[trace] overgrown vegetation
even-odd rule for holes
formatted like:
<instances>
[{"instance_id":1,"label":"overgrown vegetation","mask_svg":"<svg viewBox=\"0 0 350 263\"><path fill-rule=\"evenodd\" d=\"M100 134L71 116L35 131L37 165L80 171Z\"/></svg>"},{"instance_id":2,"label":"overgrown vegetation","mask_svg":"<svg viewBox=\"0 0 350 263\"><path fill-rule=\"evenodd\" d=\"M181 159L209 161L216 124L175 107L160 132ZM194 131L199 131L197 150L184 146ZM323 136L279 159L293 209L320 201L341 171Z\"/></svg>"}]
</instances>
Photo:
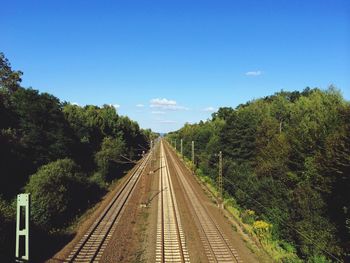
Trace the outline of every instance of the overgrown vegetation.
<instances>
[{"instance_id":1,"label":"overgrown vegetation","mask_svg":"<svg viewBox=\"0 0 350 263\"><path fill-rule=\"evenodd\" d=\"M261 240L267 240L283 251L282 255L297 253L301 259L310 262L324 262L348 259L350 239L349 223L350 196L348 192L350 188L350 105L334 87L324 90L306 88L303 92L286 92L282 91L271 96L249 102L236 108L221 108L213 114L211 119L197 124L187 124L179 130L167 135L169 142L184 140L184 153L189 159L191 155L191 140L195 141L196 156L195 161L199 173L209 177L211 181L216 182L218 171L217 153L222 150L224 161L224 189L232 204L239 209L241 219L252 228ZM278 257L278 261L290 261L289 257Z\"/></svg>"},{"instance_id":2,"label":"overgrown vegetation","mask_svg":"<svg viewBox=\"0 0 350 263\"><path fill-rule=\"evenodd\" d=\"M72 220L100 198L111 181L123 175L124 171L134 165L127 160L135 160L139 158L141 153L149 147L149 140L156 136L149 130L141 130L137 123L124 116L119 116L113 106L105 105L101 107L90 105L82 107L63 102L52 95L29 88L29 90L20 86L22 72L12 70L9 61L0 52L0 164L1 170L0 197L0 261L5 262L12 261L14 254L14 242L15 198L16 194L24 190L31 193L32 199L32 213L34 234L40 232L48 234L48 240L53 239L53 233L69 225Z\"/></svg>"}]
</instances>

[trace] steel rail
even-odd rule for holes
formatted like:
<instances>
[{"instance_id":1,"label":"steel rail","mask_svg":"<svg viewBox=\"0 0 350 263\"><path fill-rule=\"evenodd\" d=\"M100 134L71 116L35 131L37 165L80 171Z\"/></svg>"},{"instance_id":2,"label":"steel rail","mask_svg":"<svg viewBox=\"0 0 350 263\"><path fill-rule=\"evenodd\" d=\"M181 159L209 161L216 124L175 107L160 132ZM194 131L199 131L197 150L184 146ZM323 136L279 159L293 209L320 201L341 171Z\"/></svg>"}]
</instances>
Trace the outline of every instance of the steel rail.
<instances>
[{"instance_id":1,"label":"steel rail","mask_svg":"<svg viewBox=\"0 0 350 263\"><path fill-rule=\"evenodd\" d=\"M201 239L205 249L206 254L208 258L209 262L243 262L240 258L236 250L230 245L228 240L205 206L203 206L199 200L199 198L193 188L185 177L179 165L176 161L174 157L170 152L170 150L168 150L171 159L184 190L185 195L188 202L192 208L197 226L200 233Z\"/></svg>"},{"instance_id":2,"label":"steel rail","mask_svg":"<svg viewBox=\"0 0 350 263\"><path fill-rule=\"evenodd\" d=\"M176 200L166 158L163 144L161 142L160 161L160 169L159 180L160 196L158 200L158 214L157 237L156 258L156 262L190 262L189 256L182 227Z\"/></svg>"},{"instance_id":3,"label":"steel rail","mask_svg":"<svg viewBox=\"0 0 350 263\"><path fill-rule=\"evenodd\" d=\"M72 250L65 262L98 262L108 242L108 241L115 229L117 222L121 216L127 202L147 164L149 160L150 154L146 155L140 163L133 169L132 174L126 181L121 188L116 194L108 205L94 222L89 229Z\"/></svg>"}]
</instances>

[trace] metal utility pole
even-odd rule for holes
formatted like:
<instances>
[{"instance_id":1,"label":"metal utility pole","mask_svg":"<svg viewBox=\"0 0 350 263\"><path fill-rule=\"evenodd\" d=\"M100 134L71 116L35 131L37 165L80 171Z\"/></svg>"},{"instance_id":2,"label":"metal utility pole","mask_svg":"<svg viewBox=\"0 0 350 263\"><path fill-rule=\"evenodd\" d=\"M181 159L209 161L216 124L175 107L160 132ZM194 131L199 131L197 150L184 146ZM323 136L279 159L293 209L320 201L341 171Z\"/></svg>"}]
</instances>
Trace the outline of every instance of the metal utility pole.
<instances>
[{"instance_id":1,"label":"metal utility pole","mask_svg":"<svg viewBox=\"0 0 350 263\"><path fill-rule=\"evenodd\" d=\"M219 198L219 206L222 206L223 196L223 176L222 159L222 153L220 150L219 155L219 169L218 182Z\"/></svg>"},{"instance_id":2,"label":"metal utility pole","mask_svg":"<svg viewBox=\"0 0 350 263\"><path fill-rule=\"evenodd\" d=\"M154 151L153 147L154 149L153 140L151 140L150 150L151 152L151 168L152 166L153 168L154 156ZM152 168L150 169L153 170Z\"/></svg>"},{"instance_id":3,"label":"metal utility pole","mask_svg":"<svg viewBox=\"0 0 350 263\"><path fill-rule=\"evenodd\" d=\"M194 155L195 157L194 153L195 155L194 150L194 141L192 141L192 160L193 168L195 164L194 161Z\"/></svg>"},{"instance_id":4,"label":"metal utility pole","mask_svg":"<svg viewBox=\"0 0 350 263\"><path fill-rule=\"evenodd\" d=\"M181 153L181 157L183 157L183 139L181 139L180 144Z\"/></svg>"},{"instance_id":5,"label":"metal utility pole","mask_svg":"<svg viewBox=\"0 0 350 263\"><path fill-rule=\"evenodd\" d=\"M153 165L153 140L151 140L151 146L150 144L151 148L148 150L150 150L151 158L151 171L153 171L153 167L152 169Z\"/></svg>"}]
</instances>

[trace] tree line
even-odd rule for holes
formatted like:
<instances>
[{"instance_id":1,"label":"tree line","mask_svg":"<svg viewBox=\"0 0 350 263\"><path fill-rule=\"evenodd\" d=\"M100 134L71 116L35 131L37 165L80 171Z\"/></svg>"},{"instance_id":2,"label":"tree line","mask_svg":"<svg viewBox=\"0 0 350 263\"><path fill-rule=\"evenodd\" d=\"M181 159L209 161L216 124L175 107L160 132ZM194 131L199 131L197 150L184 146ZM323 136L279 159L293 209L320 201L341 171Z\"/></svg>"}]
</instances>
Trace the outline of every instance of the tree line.
<instances>
[{"instance_id":1,"label":"tree line","mask_svg":"<svg viewBox=\"0 0 350 263\"><path fill-rule=\"evenodd\" d=\"M307 88L301 92L296 91L292 92L281 91L273 95L247 102L234 108L224 107L213 113L210 119L194 124L185 124L183 128L167 135L169 141L177 140L177 146L182 138L184 145L184 155L191 159L191 140L195 141L197 172L209 176L215 181L218 173L217 153L222 150L223 156L224 191L226 195L233 197L243 217L246 211L256 219L263 219L272 225L271 234L273 239L280 240L278 246L284 249L295 251L301 259L310 262L326 262L338 259L348 260L350 249L350 105L333 86L325 90Z\"/></svg>"},{"instance_id":2,"label":"tree line","mask_svg":"<svg viewBox=\"0 0 350 263\"><path fill-rule=\"evenodd\" d=\"M21 80L22 72L13 70L3 53L0 53L0 165L1 169L0 198L0 258L14 257L15 215L15 199L17 192L31 192L32 204L32 210L31 215L34 232L42 232L52 234L70 225L72 221L101 197L106 191L108 186L113 180L122 176L134 164L129 160L136 160L141 157L141 153L149 148L149 141L156 136L151 130L140 129L139 125L125 116L119 116L114 106L106 105L100 107L92 105L80 106L61 101L53 95L30 88L21 87Z\"/></svg>"}]
</instances>

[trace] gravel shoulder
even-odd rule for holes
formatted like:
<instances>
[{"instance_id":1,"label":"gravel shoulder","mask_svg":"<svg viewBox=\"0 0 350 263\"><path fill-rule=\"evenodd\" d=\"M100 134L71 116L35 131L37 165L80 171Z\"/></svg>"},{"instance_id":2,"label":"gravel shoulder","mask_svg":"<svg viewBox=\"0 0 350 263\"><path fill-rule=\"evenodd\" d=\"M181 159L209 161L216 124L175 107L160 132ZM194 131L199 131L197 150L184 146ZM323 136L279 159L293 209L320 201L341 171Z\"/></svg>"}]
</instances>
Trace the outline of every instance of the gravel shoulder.
<instances>
[{"instance_id":1,"label":"gravel shoulder","mask_svg":"<svg viewBox=\"0 0 350 263\"><path fill-rule=\"evenodd\" d=\"M147 226L143 223L148 216L145 208L144 198L149 191L149 184L152 174L150 174L151 168L151 164L149 161L144 171L136 185L132 194L126 205L125 209L105 249L100 261L103 262L140 262L143 252L141 245L144 237L143 230Z\"/></svg>"},{"instance_id":2,"label":"gravel shoulder","mask_svg":"<svg viewBox=\"0 0 350 263\"><path fill-rule=\"evenodd\" d=\"M159 167L160 163L159 154L159 148L158 146L155 155L155 160L153 164L152 169L153 173L150 174L147 181L147 188L148 190L143 197L142 203L144 207L142 215L142 220L138 222L139 230L138 234L142 236L142 241L139 245L139 251L142 251L142 254L139 262L155 262L156 260L155 254L156 248L156 242L157 238L156 234L157 230L157 218L158 208L159 186L159 179L160 171Z\"/></svg>"}]
</instances>

